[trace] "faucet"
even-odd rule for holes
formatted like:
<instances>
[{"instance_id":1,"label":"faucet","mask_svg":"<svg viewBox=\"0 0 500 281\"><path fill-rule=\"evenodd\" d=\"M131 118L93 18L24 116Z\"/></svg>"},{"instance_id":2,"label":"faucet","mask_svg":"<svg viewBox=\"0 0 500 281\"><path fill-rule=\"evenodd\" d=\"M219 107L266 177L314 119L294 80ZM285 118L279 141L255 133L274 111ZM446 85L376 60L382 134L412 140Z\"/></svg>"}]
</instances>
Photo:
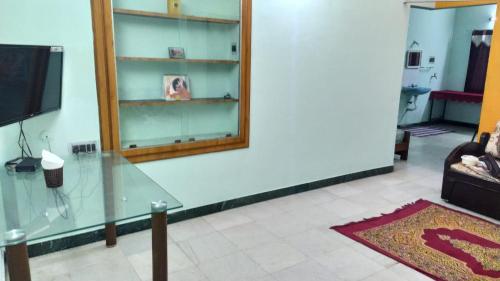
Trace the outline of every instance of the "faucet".
<instances>
[{"instance_id":1,"label":"faucet","mask_svg":"<svg viewBox=\"0 0 500 281\"><path fill-rule=\"evenodd\" d=\"M437 73L435 73L430 77L430 81L432 81L432 79L434 79L438 80L438 78Z\"/></svg>"}]
</instances>

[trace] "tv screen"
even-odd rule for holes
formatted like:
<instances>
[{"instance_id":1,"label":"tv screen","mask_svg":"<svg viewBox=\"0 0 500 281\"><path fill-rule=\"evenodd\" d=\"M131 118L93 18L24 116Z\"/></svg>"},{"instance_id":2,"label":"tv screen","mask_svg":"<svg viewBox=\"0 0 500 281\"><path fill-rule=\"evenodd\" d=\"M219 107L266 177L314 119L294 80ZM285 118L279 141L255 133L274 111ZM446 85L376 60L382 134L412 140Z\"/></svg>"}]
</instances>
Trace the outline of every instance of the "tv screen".
<instances>
[{"instance_id":1,"label":"tv screen","mask_svg":"<svg viewBox=\"0 0 500 281\"><path fill-rule=\"evenodd\" d=\"M38 46L6 45L0 45L0 126L2 126L24 120L37 115L61 109L62 75L63 56L62 47Z\"/></svg>"}]
</instances>

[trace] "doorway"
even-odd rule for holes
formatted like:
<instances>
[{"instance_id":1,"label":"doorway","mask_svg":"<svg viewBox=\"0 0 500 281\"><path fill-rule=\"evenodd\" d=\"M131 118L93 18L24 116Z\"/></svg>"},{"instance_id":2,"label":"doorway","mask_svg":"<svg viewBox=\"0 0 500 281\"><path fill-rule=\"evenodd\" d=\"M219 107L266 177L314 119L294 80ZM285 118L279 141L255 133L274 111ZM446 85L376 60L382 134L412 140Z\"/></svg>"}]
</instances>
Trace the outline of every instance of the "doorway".
<instances>
[{"instance_id":1,"label":"doorway","mask_svg":"<svg viewBox=\"0 0 500 281\"><path fill-rule=\"evenodd\" d=\"M478 128L491 41L495 22L497 5L486 5L434 10L413 7L411 10L401 91L398 121L398 128L412 132L410 152L410 161L424 165L430 165L442 169L444 161L449 152L458 145L473 138Z\"/></svg>"}]
</instances>

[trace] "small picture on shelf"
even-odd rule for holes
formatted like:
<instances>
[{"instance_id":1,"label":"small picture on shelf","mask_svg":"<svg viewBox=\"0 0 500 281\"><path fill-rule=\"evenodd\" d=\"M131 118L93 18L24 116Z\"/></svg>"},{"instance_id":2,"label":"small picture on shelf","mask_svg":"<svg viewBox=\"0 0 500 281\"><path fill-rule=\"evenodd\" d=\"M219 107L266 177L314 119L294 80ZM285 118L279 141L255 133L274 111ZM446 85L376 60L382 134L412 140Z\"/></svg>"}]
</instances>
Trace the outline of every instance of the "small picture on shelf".
<instances>
[{"instance_id":1,"label":"small picture on shelf","mask_svg":"<svg viewBox=\"0 0 500 281\"><path fill-rule=\"evenodd\" d=\"M181 14L181 0L167 0L167 12L169 15L176 16L180 16Z\"/></svg>"},{"instance_id":2,"label":"small picture on shelf","mask_svg":"<svg viewBox=\"0 0 500 281\"><path fill-rule=\"evenodd\" d=\"M184 48L176 47L170 47L169 50L169 58L174 59L185 59L185 53Z\"/></svg>"},{"instance_id":3,"label":"small picture on shelf","mask_svg":"<svg viewBox=\"0 0 500 281\"><path fill-rule=\"evenodd\" d=\"M190 86L188 77L184 75L165 75L163 79L164 95L165 100L173 101L178 100L191 100Z\"/></svg>"}]
</instances>

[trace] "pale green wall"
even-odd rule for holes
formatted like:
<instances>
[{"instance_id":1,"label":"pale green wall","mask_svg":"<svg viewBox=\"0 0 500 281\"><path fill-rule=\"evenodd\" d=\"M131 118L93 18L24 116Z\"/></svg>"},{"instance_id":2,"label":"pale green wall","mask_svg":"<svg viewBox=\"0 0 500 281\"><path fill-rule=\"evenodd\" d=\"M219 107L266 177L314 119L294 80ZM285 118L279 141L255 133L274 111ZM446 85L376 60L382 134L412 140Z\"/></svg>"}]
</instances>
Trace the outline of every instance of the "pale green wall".
<instances>
[{"instance_id":1,"label":"pale green wall","mask_svg":"<svg viewBox=\"0 0 500 281\"><path fill-rule=\"evenodd\" d=\"M472 31L478 29L493 29L493 22L489 22L489 18L496 15L496 5L489 5L485 6L471 7L457 9L456 13L455 26L453 34L452 45L445 84L446 88L452 90L463 91L465 83L468 65L470 50ZM455 103L453 102L448 104L446 119L451 120L469 123L479 123L481 107L479 104L475 104Z\"/></svg>"},{"instance_id":2,"label":"pale green wall","mask_svg":"<svg viewBox=\"0 0 500 281\"><path fill-rule=\"evenodd\" d=\"M408 86L412 84L416 84L422 87L428 87L434 90L439 90L443 88L443 84L447 62L449 61L448 54L451 47L455 18L455 10L428 10L411 8L410 21L407 40L407 48L409 48L414 40L420 43L420 46L412 48L412 50L423 50L422 67L432 66L432 69L404 69L403 86ZM419 96L417 103L417 110L407 113L404 117L399 119L401 125L406 125L428 121L430 107L429 98L429 94ZM399 110L400 117L402 117L407 105L410 96L405 94L401 94ZM428 61L432 55L436 58L436 64L429 64ZM438 107L434 109L434 115L439 115L441 109ZM430 78L435 73L437 74L438 80L433 79L430 83Z\"/></svg>"},{"instance_id":3,"label":"pale green wall","mask_svg":"<svg viewBox=\"0 0 500 281\"><path fill-rule=\"evenodd\" d=\"M50 137L50 141L53 151L61 155L69 153L68 143L92 140L99 140L99 127L94 65L92 30L90 11L90 1L49 0L45 1L13 0L1 0L0 5L0 44L64 45L63 101L62 110L34 118L25 122L25 126L27 137L36 155L40 155L41 149L48 147L47 143L40 141L40 134L45 131ZM1 169L6 160L19 156L20 152L17 146L17 135L19 130L16 124L0 128L0 157ZM0 266L0 281L4 278L2 262Z\"/></svg>"},{"instance_id":4,"label":"pale green wall","mask_svg":"<svg viewBox=\"0 0 500 281\"><path fill-rule=\"evenodd\" d=\"M325 0L307 1L276 0L272 1L254 0L252 59L251 134L250 149L239 150L140 164L140 168L184 203L189 208L326 178L392 165L396 122L409 8L393 0L368 1L364 0L336 1ZM4 43L63 44L66 48L64 98L63 111L28 121L27 129L31 142L36 143L40 130L48 129L53 139L52 145L58 153L66 152L68 142L98 138L98 120L94 73L90 14L88 1L74 1L54 0L41 2L24 0L3 0L0 5L0 38ZM2 145L0 159L5 160L17 154L12 149L17 129L12 126L0 129L0 138L10 146ZM76 127L75 122L81 123L82 128Z\"/></svg>"},{"instance_id":5,"label":"pale green wall","mask_svg":"<svg viewBox=\"0 0 500 281\"><path fill-rule=\"evenodd\" d=\"M90 1L77 1L55 0L42 1L16 0L1 0L0 5L0 44L64 45L63 101L61 110L31 119L25 122L25 126L27 137L36 155L40 155L41 149L48 147L46 143L40 141L40 133L46 131L50 137L51 148L58 154L69 154L69 143L82 141L99 140L99 127L94 65L92 27L90 12ZM0 128L0 161L3 162L20 154L17 144L18 124Z\"/></svg>"},{"instance_id":6,"label":"pale green wall","mask_svg":"<svg viewBox=\"0 0 500 281\"><path fill-rule=\"evenodd\" d=\"M283 0L273 1L255 0L254 5L252 59L251 136L249 149L139 164L140 168L174 193L188 208L322 179L389 165L393 163L394 138L407 25L407 11L405 6L396 1L366 1L362 0L340 1L321 0L311 1L297 1Z\"/></svg>"}]
</instances>

